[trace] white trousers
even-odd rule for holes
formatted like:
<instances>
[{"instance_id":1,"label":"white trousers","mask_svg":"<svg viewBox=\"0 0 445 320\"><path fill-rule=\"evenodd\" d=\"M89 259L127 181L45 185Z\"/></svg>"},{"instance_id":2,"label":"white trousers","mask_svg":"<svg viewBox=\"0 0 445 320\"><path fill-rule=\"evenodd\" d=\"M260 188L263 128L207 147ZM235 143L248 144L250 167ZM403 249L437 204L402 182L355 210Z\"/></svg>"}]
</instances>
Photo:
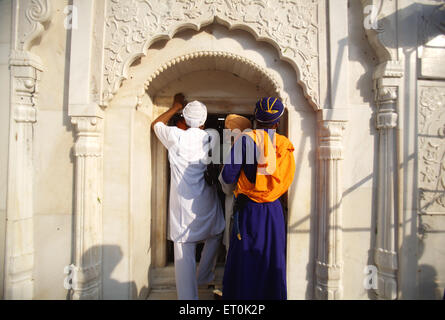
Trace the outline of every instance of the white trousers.
<instances>
[{"instance_id":1,"label":"white trousers","mask_svg":"<svg viewBox=\"0 0 445 320\"><path fill-rule=\"evenodd\" d=\"M222 234L219 234L211 238L205 240L198 269L198 272L196 269L196 258L195 258L197 242L174 242L174 252L175 272L177 295L179 300L198 300L198 285L209 283L215 279L214 271L216 263L218 249L219 247Z\"/></svg>"}]
</instances>

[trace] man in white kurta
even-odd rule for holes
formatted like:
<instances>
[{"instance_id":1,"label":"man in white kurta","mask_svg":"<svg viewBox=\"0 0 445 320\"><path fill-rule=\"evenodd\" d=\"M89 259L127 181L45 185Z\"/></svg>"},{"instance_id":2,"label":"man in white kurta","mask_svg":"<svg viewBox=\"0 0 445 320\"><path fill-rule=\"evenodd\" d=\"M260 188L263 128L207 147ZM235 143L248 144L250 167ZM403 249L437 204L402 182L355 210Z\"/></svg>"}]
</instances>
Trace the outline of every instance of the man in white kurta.
<instances>
[{"instance_id":1,"label":"man in white kurta","mask_svg":"<svg viewBox=\"0 0 445 320\"><path fill-rule=\"evenodd\" d=\"M206 107L198 101L194 101L185 106L183 113L188 129L184 130L174 126L167 126L166 124L173 114L182 109L177 102L170 110L170 117L157 122L152 126L156 135L168 151L171 173L169 208L169 229L168 236L174 243L175 274L178 299L198 299L198 285L209 283L214 280L214 269L221 237L225 224L221 205L217 195L216 188L207 184L204 178L208 156L208 152L219 139L216 130L201 130L207 116ZM201 241L205 241L197 275L195 258L196 244Z\"/></svg>"}]
</instances>

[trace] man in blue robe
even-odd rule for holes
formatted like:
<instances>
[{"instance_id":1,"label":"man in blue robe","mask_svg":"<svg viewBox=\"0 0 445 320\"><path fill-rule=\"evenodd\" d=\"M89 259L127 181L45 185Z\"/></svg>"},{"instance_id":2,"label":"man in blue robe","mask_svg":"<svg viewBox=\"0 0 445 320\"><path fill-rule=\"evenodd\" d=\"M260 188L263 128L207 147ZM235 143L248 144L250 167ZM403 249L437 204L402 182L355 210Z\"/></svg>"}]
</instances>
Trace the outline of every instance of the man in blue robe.
<instances>
[{"instance_id":1,"label":"man in blue robe","mask_svg":"<svg viewBox=\"0 0 445 320\"><path fill-rule=\"evenodd\" d=\"M230 159L226 159L222 174L222 183L229 184L237 183L234 193L235 200L234 217L234 227L231 235L229 251L227 257L223 281L223 299L287 299L286 272L286 236L284 216L279 198L286 192L293 180L295 165L293 154L294 149L290 141L285 137L276 133L279 121L284 111L284 106L278 98L268 97L259 100L256 105L255 114L256 130L245 132L235 143L230 152Z\"/></svg>"}]
</instances>

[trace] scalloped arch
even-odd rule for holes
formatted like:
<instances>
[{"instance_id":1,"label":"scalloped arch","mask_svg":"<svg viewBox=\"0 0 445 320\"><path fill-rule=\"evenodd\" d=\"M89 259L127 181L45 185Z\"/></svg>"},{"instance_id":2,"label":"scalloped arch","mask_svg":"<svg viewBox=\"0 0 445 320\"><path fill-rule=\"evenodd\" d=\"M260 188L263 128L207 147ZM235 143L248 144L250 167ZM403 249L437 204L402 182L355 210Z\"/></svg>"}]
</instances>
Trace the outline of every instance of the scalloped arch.
<instances>
[{"instance_id":1,"label":"scalloped arch","mask_svg":"<svg viewBox=\"0 0 445 320\"><path fill-rule=\"evenodd\" d=\"M201 51L187 54L176 57L163 64L147 78L144 84L145 90L150 94L162 87L179 76L185 74L197 71L212 70L235 72L237 69L237 75L244 79L253 83L258 83L267 93L280 97L284 102L288 101L287 93L284 92L282 87L275 77L265 69L249 59L233 53L221 51ZM218 63L216 62L230 61L230 69L223 67L224 63ZM200 64L188 63L200 59ZM167 75L162 78L161 75Z\"/></svg>"},{"instance_id":2,"label":"scalloped arch","mask_svg":"<svg viewBox=\"0 0 445 320\"><path fill-rule=\"evenodd\" d=\"M318 12L319 0L296 0L292 2L276 0L247 0L243 1L203 0L184 1L178 0L107 0L107 17L105 26L104 59L101 105L107 105L119 88L123 80L127 78L130 65L139 57L145 55L151 44L160 39L171 39L177 31L189 28L199 31L203 26L217 22L231 29L242 29L252 34L257 41L264 41L269 43L277 49L281 60L290 63L295 70L305 96L314 109L320 109L319 98ZM290 22L283 25L284 20Z\"/></svg>"}]
</instances>

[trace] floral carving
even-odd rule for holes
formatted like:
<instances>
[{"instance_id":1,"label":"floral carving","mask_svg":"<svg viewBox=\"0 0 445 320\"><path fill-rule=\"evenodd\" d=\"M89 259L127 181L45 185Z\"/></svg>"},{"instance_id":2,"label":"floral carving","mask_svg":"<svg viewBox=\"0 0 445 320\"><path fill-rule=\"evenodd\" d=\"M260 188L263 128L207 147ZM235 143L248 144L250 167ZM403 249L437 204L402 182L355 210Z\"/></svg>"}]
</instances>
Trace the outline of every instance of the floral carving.
<instances>
[{"instance_id":1,"label":"floral carving","mask_svg":"<svg viewBox=\"0 0 445 320\"><path fill-rule=\"evenodd\" d=\"M106 104L117 91L122 80L126 77L128 68L134 58L139 55L143 55L151 43L162 37L171 38L176 31L184 27L191 27L198 29L203 25L210 24L215 20L232 28L240 28L250 31L258 40L267 41L274 45L279 51L280 56L290 62L298 71L300 82L309 101L318 108L319 102L318 81L319 77L318 62L318 0L198 0L108 0L106 23L104 86L101 104Z\"/></svg>"},{"instance_id":2,"label":"floral carving","mask_svg":"<svg viewBox=\"0 0 445 320\"><path fill-rule=\"evenodd\" d=\"M111 6L114 17L117 21L129 22L136 18L137 17L138 9L134 0L126 2L127 3L120 2L116 0L111 0L115 3Z\"/></svg>"},{"instance_id":3,"label":"floral carving","mask_svg":"<svg viewBox=\"0 0 445 320\"><path fill-rule=\"evenodd\" d=\"M420 92L418 118L419 116L418 124L419 126L418 133L419 155L418 153L419 169L419 190L420 212L431 214L445 212L445 88L437 87L422 87Z\"/></svg>"},{"instance_id":4,"label":"floral carving","mask_svg":"<svg viewBox=\"0 0 445 320\"><path fill-rule=\"evenodd\" d=\"M39 37L44 30L43 23L49 20L51 15L51 4L49 0L29 0L21 3L24 9L26 7L25 14L26 20L21 21L20 25L18 27L20 31L18 34L20 35L18 40L20 44L18 48L15 49L19 50L28 51L32 42L35 38Z\"/></svg>"}]
</instances>

